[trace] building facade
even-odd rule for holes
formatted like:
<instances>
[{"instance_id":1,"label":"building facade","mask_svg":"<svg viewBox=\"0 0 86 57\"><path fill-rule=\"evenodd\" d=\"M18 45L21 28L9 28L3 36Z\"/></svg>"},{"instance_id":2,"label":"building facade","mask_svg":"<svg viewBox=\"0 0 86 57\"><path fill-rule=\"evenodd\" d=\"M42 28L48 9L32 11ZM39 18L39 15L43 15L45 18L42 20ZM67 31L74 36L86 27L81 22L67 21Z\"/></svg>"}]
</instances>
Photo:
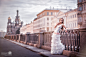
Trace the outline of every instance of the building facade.
<instances>
[{"instance_id":1,"label":"building facade","mask_svg":"<svg viewBox=\"0 0 86 57\"><path fill-rule=\"evenodd\" d=\"M33 33L33 22L29 23L31 24L27 24L25 25L20 28L20 34L26 34Z\"/></svg>"},{"instance_id":2,"label":"building facade","mask_svg":"<svg viewBox=\"0 0 86 57\"><path fill-rule=\"evenodd\" d=\"M46 9L44 10L38 14L37 13L37 18L34 19L33 24L33 32L36 33L41 32L45 32L52 31L52 27L51 23L52 21L51 20L54 16L58 14L59 10L56 10Z\"/></svg>"},{"instance_id":3,"label":"building facade","mask_svg":"<svg viewBox=\"0 0 86 57\"><path fill-rule=\"evenodd\" d=\"M49 10L45 10L41 12L38 14L37 13L37 18L34 19L32 23L31 21L31 23L24 26L20 28L20 30L21 34L32 33L46 32L50 31L54 31L54 26L58 23L60 18L63 18L64 20L64 24L67 28L68 29L77 29L81 26L78 25L78 20L77 13L78 13L77 9L72 10L65 12L58 10L51 10L47 9Z\"/></svg>"},{"instance_id":4,"label":"building facade","mask_svg":"<svg viewBox=\"0 0 86 57\"><path fill-rule=\"evenodd\" d=\"M80 26L81 27L86 27L86 0L77 0L78 4L77 3L78 7L77 11L78 9L78 23Z\"/></svg>"},{"instance_id":5,"label":"building facade","mask_svg":"<svg viewBox=\"0 0 86 57\"><path fill-rule=\"evenodd\" d=\"M64 20L64 25L65 25L67 29L77 29L81 26L78 25L78 20L77 13L78 13L77 9L73 9L75 10L71 10L66 12L59 11L57 15L52 19L52 32L54 30L54 26L58 23L60 18L63 18Z\"/></svg>"},{"instance_id":6,"label":"building facade","mask_svg":"<svg viewBox=\"0 0 86 57\"><path fill-rule=\"evenodd\" d=\"M52 31L54 31L54 28L57 23L58 23L60 18L63 18L64 20L65 21L66 17L65 19L65 13L59 10L58 14L53 17L55 18L52 18ZM67 22L65 22L63 22L65 23Z\"/></svg>"},{"instance_id":7,"label":"building facade","mask_svg":"<svg viewBox=\"0 0 86 57\"><path fill-rule=\"evenodd\" d=\"M17 9L17 15L15 19L16 20L12 22L10 17L8 17L7 28L7 35L13 35L11 34L15 35L13 34L19 34L20 32L20 27L22 27L23 21L22 23L18 15L18 13L19 11Z\"/></svg>"},{"instance_id":8,"label":"building facade","mask_svg":"<svg viewBox=\"0 0 86 57\"><path fill-rule=\"evenodd\" d=\"M75 9L70 11L69 11L65 13L66 17L67 17L66 20L66 25L67 29L77 29L81 26L78 25L78 20L77 13L78 13L77 9Z\"/></svg>"}]
</instances>

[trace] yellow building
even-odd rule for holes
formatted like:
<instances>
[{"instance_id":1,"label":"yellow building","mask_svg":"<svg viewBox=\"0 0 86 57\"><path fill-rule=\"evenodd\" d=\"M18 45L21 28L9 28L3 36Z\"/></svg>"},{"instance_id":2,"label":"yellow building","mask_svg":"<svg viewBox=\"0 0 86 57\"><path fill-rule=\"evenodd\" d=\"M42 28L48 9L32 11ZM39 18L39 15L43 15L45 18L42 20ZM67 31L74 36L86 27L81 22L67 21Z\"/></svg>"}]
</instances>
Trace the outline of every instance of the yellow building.
<instances>
[{"instance_id":1,"label":"yellow building","mask_svg":"<svg viewBox=\"0 0 86 57\"><path fill-rule=\"evenodd\" d=\"M20 34L26 34L33 33L33 22L29 23L31 24L27 24L25 25L20 28Z\"/></svg>"},{"instance_id":2,"label":"yellow building","mask_svg":"<svg viewBox=\"0 0 86 57\"><path fill-rule=\"evenodd\" d=\"M34 19L33 24L33 31L34 33L41 32L45 32L52 31L51 19L56 15L58 14L59 10L56 10L46 9L44 10L38 14L37 13L37 17L38 18Z\"/></svg>"},{"instance_id":3,"label":"yellow building","mask_svg":"<svg viewBox=\"0 0 86 57\"><path fill-rule=\"evenodd\" d=\"M78 25L78 21L77 14L77 12L78 14L77 9L72 10L65 12L63 12L59 10L48 10L50 9L46 10L48 9L44 10L38 14L37 13L37 18L34 19L32 23L31 21L31 23L26 25L21 28L20 27L20 32L21 34L32 33L36 33L43 32L54 31L54 26L58 23L60 18L63 18L64 20L64 24L67 28L68 29L77 29L81 26Z\"/></svg>"}]
</instances>

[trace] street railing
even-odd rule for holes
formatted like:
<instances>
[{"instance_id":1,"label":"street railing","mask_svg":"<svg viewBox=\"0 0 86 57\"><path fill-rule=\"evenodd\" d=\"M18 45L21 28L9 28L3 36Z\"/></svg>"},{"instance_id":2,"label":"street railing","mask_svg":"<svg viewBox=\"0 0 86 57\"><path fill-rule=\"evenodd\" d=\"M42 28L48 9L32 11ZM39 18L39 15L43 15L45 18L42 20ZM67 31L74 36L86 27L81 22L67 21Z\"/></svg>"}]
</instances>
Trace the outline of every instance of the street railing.
<instances>
[{"instance_id":1,"label":"street railing","mask_svg":"<svg viewBox=\"0 0 86 57\"><path fill-rule=\"evenodd\" d=\"M23 35L24 34L11 35L7 35L5 38L16 41L27 44L32 45L36 44L38 46L36 47L43 48L49 50L50 50L51 46L51 44L52 36L51 38L53 31L49 32L44 32L31 34L27 34ZM59 32L61 36L60 40L61 38L61 41L65 47L65 50L75 51L79 52L80 46L80 35L79 30L68 30L67 32L63 31L61 31Z\"/></svg>"},{"instance_id":2,"label":"street railing","mask_svg":"<svg viewBox=\"0 0 86 57\"><path fill-rule=\"evenodd\" d=\"M38 36L34 34L27 34L27 43L37 44L38 40Z\"/></svg>"}]
</instances>

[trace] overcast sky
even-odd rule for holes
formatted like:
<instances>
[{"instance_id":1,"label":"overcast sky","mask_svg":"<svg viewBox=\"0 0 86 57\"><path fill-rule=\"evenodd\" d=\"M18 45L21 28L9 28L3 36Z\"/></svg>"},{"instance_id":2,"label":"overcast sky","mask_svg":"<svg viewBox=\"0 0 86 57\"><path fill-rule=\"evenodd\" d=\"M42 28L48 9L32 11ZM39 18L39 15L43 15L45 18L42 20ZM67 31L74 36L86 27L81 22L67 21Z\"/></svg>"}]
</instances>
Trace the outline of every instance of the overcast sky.
<instances>
[{"instance_id":1,"label":"overcast sky","mask_svg":"<svg viewBox=\"0 0 86 57\"><path fill-rule=\"evenodd\" d=\"M16 12L17 8L19 11L20 20L21 20L25 23L23 24L31 23L29 22L33 21L33 19L37 17L36 15L42 11L47 8L51 8L49 7L53 8L54 6L55 10L57 8L66 8L66 6L68 10L69 8L72 9L78 8L77 7L77 0L0 0L0 30L6 31L7 23L9 15L10 16L13 22L15 20Z\"/></svg>"}]
</instances>

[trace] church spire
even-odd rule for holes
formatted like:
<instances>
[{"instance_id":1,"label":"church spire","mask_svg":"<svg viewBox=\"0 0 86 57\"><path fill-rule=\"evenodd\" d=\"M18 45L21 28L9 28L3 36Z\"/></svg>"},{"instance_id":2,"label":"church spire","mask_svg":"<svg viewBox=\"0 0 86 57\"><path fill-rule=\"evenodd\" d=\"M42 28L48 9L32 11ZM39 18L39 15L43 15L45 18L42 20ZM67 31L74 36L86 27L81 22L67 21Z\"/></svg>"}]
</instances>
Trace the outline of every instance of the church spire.
<instances>
[{"instance_id":1,"label":"church spire","mask_svg":"<svg viewBox=\"0 0 86 57\"><path fill-rule=\"evenodd\" d=\"M18 17L19 14L19 11L17 10L16 20L17 19L19 19L19 15Z\"/></svg>"},{"instance_id":2,"label":"church spire","mask_svg":"<svg viewBox=\"0 0 86 57\"><path fill-rule=\"evenodd\" d=\"M17 9L17 15L18 17L18 12L19 12Z\"/></svg>"}]
</instances>

